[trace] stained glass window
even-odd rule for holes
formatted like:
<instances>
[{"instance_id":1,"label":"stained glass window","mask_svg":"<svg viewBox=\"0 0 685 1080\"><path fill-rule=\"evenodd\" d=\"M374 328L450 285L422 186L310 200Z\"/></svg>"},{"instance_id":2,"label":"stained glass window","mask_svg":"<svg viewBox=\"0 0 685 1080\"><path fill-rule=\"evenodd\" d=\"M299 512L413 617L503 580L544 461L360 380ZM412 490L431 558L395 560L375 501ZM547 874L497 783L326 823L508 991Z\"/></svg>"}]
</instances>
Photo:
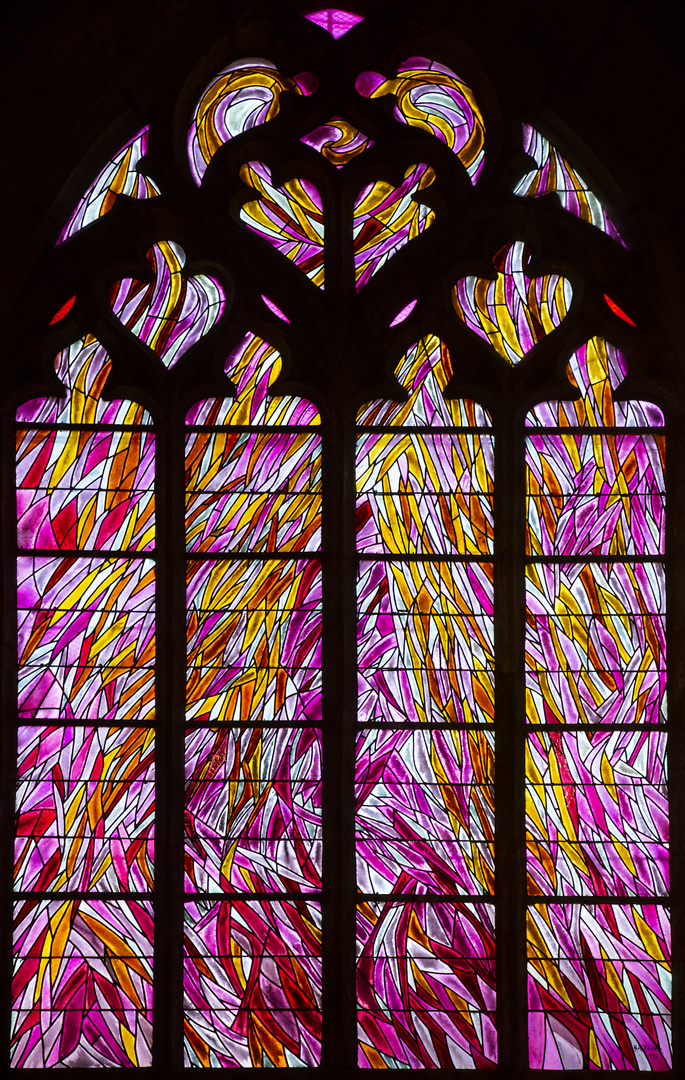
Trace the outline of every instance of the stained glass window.
<instances>
[{"instance_id":1,"label":"stained glass window","mask_svg":"<svg viewBox=\"0 0 685 1080\"><path fill-rule=\"evenodd\" d=\"M377 1069L529 1076L558 1071L669 1071L672 1067L670 909L667 674L666 420L627 280L630 232L589 168L541 123L511 115L476 62L453 38L410 32L388 50L371 16L327 7L286 17L293 35L265 26L229 38L179 84L169 110L140 118L65 201L46 261L55 280L70 265L32 367L12 398L11 572L12 662L9 781L15 810L11 1067L204 1069L314 1069L335 1077Z\"/></svg>"}]
</instances>

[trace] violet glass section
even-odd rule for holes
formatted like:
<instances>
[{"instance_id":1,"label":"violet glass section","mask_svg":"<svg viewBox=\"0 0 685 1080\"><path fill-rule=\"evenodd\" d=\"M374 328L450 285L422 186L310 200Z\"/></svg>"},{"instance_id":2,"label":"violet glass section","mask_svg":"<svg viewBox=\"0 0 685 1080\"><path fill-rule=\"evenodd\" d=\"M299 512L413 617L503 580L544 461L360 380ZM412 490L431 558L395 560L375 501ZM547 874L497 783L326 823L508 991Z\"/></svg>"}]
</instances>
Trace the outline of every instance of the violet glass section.
<instances>
[{"instance_id":1,"label":"violet glass section","mask_svg":"<svg viewBox=\"0 0 685 1080\"><path fill-rule=\"evenodd\" d=\"M497 1059L495 1008L494 905L455 902L422 903L369 902L359 905L357 919L357 979L359 1046L358 1065L363 1068L493 1068Z\"/></svg>"},{"instance_id":2,"label":"violet glass section","mask_svg":"<svg viewBox=\"0 0 685 1080\"><path fill-rule=\"evenodd\" d=\"M530 125L523 124L523 144L525 153L534 159L538 169L529 172L521 179L514 190L514 194L524 197L538 197L555 193L566 211L598 228L624 247L626 246L618 230L608 215L600 200L582 179L577 172L550 142Z\"/></svg>"},{"instance_id":3,"label":"violet glass section","mask_svg":"<svg viewBox=\"0 0 685 1080\"><path fill-rule=\"evenodd\" d=\"M272 393L271 388L281 372L282 360L275 348L252 333L247 333L226 360L225 371L235 386L236 394L234 398L216 398L200 401L191 408L186 417L186 425L226 426L233 425L250 426L317 426L321 423L318 411L313 403L297 396L282 396Z\"/></svg>"},{"instance_id":4,"label":"violet glass section","mask_svg":"<svg viewBox=\"0 0 685 1080\"><path fill-rule=\"evenodd\" d=\"M491 722L494 716L494 669L492 564L481 563L370 561L361 560L358 582L358 677L359 693L358 716L360 722Z\"/></svg>"},{"instance_id":5,"label":"violet glass section","mask_svg":"<svg viewBox=\"0 0 685 1080\"><path fill-rule=\"evenodd\" d=\"M18 583L19 717L52 720L89 719L127 721L152 718L154 707L154 563L150 559L61 558L20 556L17 561Z\"/></svg>"},{"instance_id":6,"label":"violet glass section","mask_svg":"<svg viewBox=\"0 0 685 1080\"><path fill-rule=\"evenodd\" d=\"M187 732L185 759L186 778L185 841L186 890L206 892L231 891L246 892L281 891L290 893L315 891L321 888L321 733L309 728L270 729L200 728Z\"/></svg>"},{"instance_id":7,"label":"violet glass section","mask_svg":"<svg viewBox=\"0 0 685 1080\"><path fill-rule=\"evenodd\" d=\"M16 891L148 891L152 889L154 849L154 733L147 728L25 727L19 728L16 802L15 883Z\"/></svg>"},{"instance_id":8,"label":"violet glass section","mask_svg":"<svg viewBox=\"0 0 685 1080\"><path fill-rule=\"evenodd\" d=\"M111 361L104 348L91 334L86 336L61 351L55 359L55 370L66 392L64 397L47 397L29 400L21 405L16 412L19 423L93 425L114 424L130 426L151 424L150 414L139 405L129 400L104 400L102 396L111 368Z\"/></svg>"},{"instance_id":9,"label":"violet glass section","mask_svg":"<svg viewBox=\"0 0 685 1080\"><path fill-rule=\"evenodd\" d=\"M198 901L185 905L185 1015L186 1065L198 1067L265 1067L316 1066L320 1060L321 1020L321 911L319 903L302 899Z\"/></svg>"},{"instance_id":10,"label":"violet glass section","mask_svg":"<svg viewBox=\"0 0 685 1080\"><path fill-rule=\"evenodd\" d=\"M153 197L160 193L154 183L139 170L140 163L147 150L149 128L145 127L132 138L107 164L93 183L89 186L60 235L57 244L61 243L104 215L112 209L119 194L136 199L145 199Z\"/></svg>"},{"instance_id":11,"label":"violet glass section","mask_svg":"<svg viewBox=\"0 0 685 1080\"><path fill-rule=\"evenodd\" d=\"M298 93L304 92L295 80L282 77L270 61L260 58L248 58L236 61L225 68L208 84L196 108L188 136L188 154L191 173L196 184L200 185L210 161L219 148L238 135L266 123L280 111L280 95L288 90Z\"/></svg>"},{"instance_id":12,"label":"violet glass section","mask_svg":"<svg viewBox=\"0 0 685 1080\"><path fill-rule=\"evenodd\" d=\"M150 550L154 545L154 435L139 431L101 431L87 435L81 431L38 429L19 429L17 433L16 469L18 542L20 549L123 550Z\"/></svg>"},{"instance_id":13,"label":"violet glass section","mask_svg":"<svg viewBox=\"0 0 685 1080\"><path fill-rule=\"evenodd\" d=\"M15 903L14 944L15 963L12 993L11 1063L14 1068L89 1067L142 1067L151 1065L153 920L151 903L116 900L59 900L31 899Z\"/></svg>"},{"instance_id":14,"label":"violet glass section","mask_svg":"<svg viewBox=\"0 0 685 1080\"><path fill-rule=\"evenodd\" d=\"M537 904L528 909L528 951L530 1026L530 1060L532 1068L665 1071L671 1068L670 1004L671 1000L670 925L668 909L652 904L594 904L581 905Z\"/></svg>"},{"instance_id":15,"label":"violet glass section","mask_svg":"<svg viewBox=\"0 0 685 1080\"><path fill-rule=\"evenodd\" d=\"M620 350L602 338L595 337L579 348L572 356L567 366L566 373L572 388L580 391L580 399L573 401L550 401L541 403L528 413L526 419L526 426L559 427L577 426L588 427L629 427L634 426L661 427L665 423L662 411L651 402L634 400L626 401L615 400L613 392L619 387L626 374L626 360Z\"/></svg>"},{"instance_id":16,"label":"violet glass section","mask_svg":"<svg viewBox=\"0 0 685 1080\"><path fill-rule=\"evenodd\" d=\"M452 730L435 732L400 729L366 729L357 736L356 767L357 886L363 893L473 893L494 891L494 735L480 731Z\"/></svg>"},{"instance_id":17,"label":"violet glass section","mask_svg":"<svg viewBox=\"0 0 685 1080\"><path fill-rule=\"evenodd\" d=\"M430 227L435 219L435 213L418 200L418 193L433 182L435 174L432 168L424 164L409 166L405 173L403 183L396 188L386 181L377 181L364 187L356 199L353 216L353 239L356 287L358 291L403 247Z\"/></svg>"},{"instance_id":18,"label":"violet glass section","mask_svg":"<svg viewBox=\"0 0 685 1080\"><path fill-rule=\"evenodd\" d=\"M494 440L492 436L475 434L453 434L375 433L359 436L357 442L357 551L367 553L441 555L464 554L491 554L493 550L493 522Z\"/></svg>"},{"instance_id":19,"label":"violet glass section","mask_svg":"<svg viewBox=\"0 0 685 1080\"><path fill-rule=\"evenodd\" d=\"M224 552L228 551L265 552L318 551L321 543L321 442L319 434L222 432L190 432L186 437L186 525L188 550L198 552Z\"/></svg>"},{"instance_id":20,"label":"violet glass section","mask_svg":"<svg viewBox=\"0 0 685 1080\"><path fill-rule=\"evenodd\" d=\"M573 293L570 281L557 274L545 274L535 277L528 276L526 272L531 253L523 242L517 241L504 247L492 260L498 275L495 280L470 276L459 280L452 292L452 302L455 311L469 329L491 345L510 365L515 365L540 341L554 330L565 318L570 307Z\"/></svg>"},{"instance_id":21,"label":"violet glass section","mask_svg":"<svg viewBox=\"0 0 685 1080\"><path fill-rule=\"evenodd\" d=\"M532 565L526 570L527 620L526 640L528 720L535 724L659 723L666 719L665 598L664 567L657 563L599 563L591 564Z\"/></svg>"},{"instance_id":22,"label":"violet glass section","mask_svg":"<svg viewBox=\"0 0 685 1080\"><path fill-rule=\"evenodd\" d=\"M377 72L363 71L357 79L356 89L362 96L375 98L392 93L397 99L394 114L397 120L428 132L445 144L462 162L472 183L477 182L483 166L485 129L482 116L472 91L454 71L442 64L423 57L411 57L401 64L396 78L387 79Z\"/></svg>"},{"instance_id":23,"label":"violet glass section","mask_svg":"<svg viewBox=\"0 0 685 1080\"><path fill-rule=\"evenodd\" d=\"M263 561L227 560L190 562L188 572L188 652L187 719L212 722L265 721L318 723L320 719L321 656L321 570L316 561L272 559Z\"/></svg>"},{"instance_id":24,"label":"violet glass section","mask_svg":"<svg viewBox=\"0 0 685 1080\"><path fill-rule=\"evenodd\" d=\"M341 9L326 8L304 15L305 18L327 31L336 39L343 36L358 23L362 21L364 17Z\"/></svg>"},{"instance_id":25,"label":"violet glass section","mask_svg":"<svg viewBox=\"0 0 685 1080\"><path fill-rule=\"evenodd\" d=\"M527 735L527 817L528 885L529 895L590 896L666 896L668 889L668 810L666 786L665 733L642 730L604 730L585 732L537 732Z\"/></svg>"},{"instance_id":26,"label":"violet glass section","mask_svg":"<svg viewBox=\"0 0 685 1080\"><path fill-rule=\"evenodd\" d=\"M289 259L318 287L324 288L324 213L320 194L314 185L307 179L289 179L280 187L274 187L269 166L252 160L241 168L240 176L244 183L256 191L259 198L244 203L239 216L247 227L255 232Z\"/></svg>"},{"instance_id":27,"label":"violet glass section","mask_svg":"<svg viewBox=\"0 0 685 1080\"><path fill-rule=\"evenodd\" d=\"M189 277L183 272L185 253L179 245L170 241L161 241L148 250L147 260L154 279L149 283L129 277L113 283L110 292L110 300L114 314L126 327L159 356L167 368L173 367L183 354L205 335L219 319L224 309L226 300L223 288L216 279L202 274Z\"/></svg>"},{"instance_id":28,"label":"violet glass section","mask_svg":"<svg viewBox=\"0 0 685 1080\"><path fill-rule=\"evenodd\" d=\"M664 549L665 484L664 479L665 441L663 436L627 434L621 435L581 435L559 434L530 435L526 442L527 486L527 553L538 555L660 555Z\"/></svg>"}]
</instances>

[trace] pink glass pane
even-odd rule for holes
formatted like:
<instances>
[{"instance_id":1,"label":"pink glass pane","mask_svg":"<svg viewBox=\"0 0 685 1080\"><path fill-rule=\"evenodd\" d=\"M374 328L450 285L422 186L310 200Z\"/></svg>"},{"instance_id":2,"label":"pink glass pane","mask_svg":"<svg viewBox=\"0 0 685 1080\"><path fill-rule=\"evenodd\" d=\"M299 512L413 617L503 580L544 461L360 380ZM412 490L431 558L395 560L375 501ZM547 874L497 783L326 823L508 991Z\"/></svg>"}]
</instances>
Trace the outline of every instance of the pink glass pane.
<instances>
[{"instance_id":1,"label":"pink glass pane","mask_svg":"<svg viewBox=\"0 0 685 1080\"><path fill-rule=\"evenodd\" d=\"M372 893L424 892L465 893L493 892L494 882L494 737L488 732L466 730L441 732L369 729L358 735L356 755L356 791L357 881L360 891Z\"/></svg>"},{"instance_id":2,"label":"pink glass pane","mask_svg":"<svg viewBox=\"0 0 685 1080\"><path fill-rule=\"evenodd\" d=\"M23 900L15 903L14 947L15 959L12 1023L12 1066L17 1068L150 1066L151 1062L153 921L151 903L116 900L58 900ZM51 962L41 963L41 956L51 957Z\"/></svg>"},{"instance_id":3,"label":"pink glass pane","mask_svg":"<svg viewBox=\"0 0 685 1080\"><path fill-rule=\"evenodd\" d=\"M389 324L390 328L400 324L407 319L414 309L418 301L416 299L411 301L401 309L395 317Z\"/></svg>"},{"instance_id":4,"label":"pink glass pane","mask_svg":"<svg viewBox=\"0 0 685 1080\"><path fill-rule=\"evenodd\" d=\"M362 21L364 17L350 12L339 9L328 8L304 15L305 18L326 30L336 39L340 38L357 24Z\"/></svg>"},{"instance_id":5,"label":"pink glass pane","mask_svg":"<svg viewBox=\"0 0 685 1080\"><path fill-rule=\"evenodd\" d=\"M154 565L151 560L26 557L18 558L19 694L19 716L57 720L115 719L123 721L152 716L154 705Z\"/></svg>"},{"instance_id":6,"label":"pink glass pane","mask_svg":"<svg viewBox=\"0 0 685 1080\"><path fill-rule=\"evenodd\" d=\"M357 919L359 1062L360 1068L492 1068L497 1060L495 1013L494 906L485 904L370 902L359 906Z\"/></svg>"},{"instance_id":7,"label":"pink glass pane","mask_svg":"<svg viewBox=\"0 0 685 1080\"><path fill-rule=\"evenodd\" d=\"M667 1070L671 1068L670 995L670 921L667 909L655 905L541 904L529 907L528 920L530 1065L534 1068L563 1069Z\"/></svg>"},{"instance_id":8,"label":"pink glass pane","mask_svg":"<svg viewBox=\"0 0 685 1080\"><path fill-rule=\"evenodd\" d=\"M270 311L280 319L290 324L290 320L287 317L275 303L263 294L261 294L261 298Z\"/></svg>"},{"instance_id":9,"label":"pink glass pane","mask_svg":"<svg viewBox=\"0 0 685 1080\"><path fill-rule=\"evenodd\" d=\"M668 809L666 791L666 737L663 732L599 730L588 733L543 731L527 735L527 831L529 895L665 896L668 889Z\"/></svg>"},{"instance_id":10,"label":"pink glass pane","mask_svg":"<svg viewBox=\"0 0 685 1080\"><path fill-rule=\"evenodd\" d=\"M154 435L136 431L100 432L86 435L80 431L26 430L17 431L17 522L19 548L39 548L102 550L150 550L154 545Z\"/></svg>"},{"instance_id":11,"label":"pink glass pane","mask_svg":"<svg viewBox=\"0 0 685 1080\"><path fill-rule=\"evenodd\" d=\"M260 892L264 891L309 892L321 888L321 735L313 729L232 729L225 727L189 731L186 736L186 818L186 889L192 891Z\"/></svg>"},{"instance_id":12,"label":"pink glass pane","mask_svg":"<svg viewBox=\"0 0 685 1080\"><path fill-rule=\"evenodd\" d=\"M19 727L17 773L15 863L15 887L18 891L41 890L150 891L154 849L154 734L143 728Z\"/></svg>"},{"instance_id":13,"label":"pink glass pane","mask_svg":"<svg viewBox=\"0 0 685 1080\"><path fill-rule=\"evenodd\" d=\"M231 560L190 562L188 572L188 650L187 719L232 722L240 720L320 723L321 659L321 570L317 561L273 559L261 561Z\"/></svg>"},{"instance_id":14,"label":"pink glass pane","mask_svg":"<svg viewBox=\"0 0 685 1080\"><path fill-rule=\"evenodd\" d=\"M491 722L494 714L494 666L492 564L474 564L361 561L358 582L358 721L407 722Z\"/></svg>"},{"instance_id":15,"label":"pink glass pane","mask_svg":"<svg viewBox=\"0 0 685 1080\"><path fill-rule=\"evenodd\" d=\"M320 1060L321 1022L321 912L319 903L297 899L266 901L202 901L186 904L185 1006L186 1066L250 1067L316 1066Z\"/></svg>"}]
</instances>

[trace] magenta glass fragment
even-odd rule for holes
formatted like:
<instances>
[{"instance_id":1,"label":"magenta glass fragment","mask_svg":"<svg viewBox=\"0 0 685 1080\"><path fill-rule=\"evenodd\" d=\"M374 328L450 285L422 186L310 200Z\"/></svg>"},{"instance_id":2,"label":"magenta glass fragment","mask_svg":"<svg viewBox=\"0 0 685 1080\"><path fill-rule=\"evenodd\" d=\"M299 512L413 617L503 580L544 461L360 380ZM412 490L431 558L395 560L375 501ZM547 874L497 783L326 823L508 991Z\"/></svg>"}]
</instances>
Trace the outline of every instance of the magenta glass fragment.
<instances>
[{"instance_id":1,"label":"magenta glass fragment","mask_svg":"<svg viewBox=\"0 0 685 1080\"><path fill-rule=\"evenodd\" d=\"M304 15L305 18L326 30L336 39L340 38L357 24L362 21L364 17L350 12L339 9L328 8Z\"/></svg>"},{"instance_id":2,"label":"magenta glass fragment","mask_svg":"<svg viewBox=\"0 0 685 1080\"><path fill-rule=\"evenodd\" d=\"M279 318L290 324L290 320L275 303L262 293L261 298L267 307Z\"/></svg>"},{"instance_id":3,"label":"magenta glass fragment","mask_svg":"<svg viewBox=\"0 0 685 1080\"><path fill-rule=\"evenodd\" d=\"M360 95L366 97L371 97L374 91L386 81L386 77L378 72L368 71L363 71L357 77L355 84L355 88Z\"/></svg>"},{"instance_id":4,"label":"magenta glass fragment","mask_svg":"<svg viewBox=\"0 0 685 1080\"><path fill-rule=\"evenodd\" d=\"M407 319L414 309L418 301L416 298L402 308L395 317L389 324L390 328L398 325Z\"/></svg>"},{"instance_id":5,"label":"magenta glass fragment","mask_svg":"<svg viewBox=\"0 0 685 1080\"><path fill-rule=\"evenodd\" d=\"M309 96L317 90L319 86L319 80L313 73L305 71L291 77L293 82L298 86L304 96Z\"/></svg>"}]
</instances>

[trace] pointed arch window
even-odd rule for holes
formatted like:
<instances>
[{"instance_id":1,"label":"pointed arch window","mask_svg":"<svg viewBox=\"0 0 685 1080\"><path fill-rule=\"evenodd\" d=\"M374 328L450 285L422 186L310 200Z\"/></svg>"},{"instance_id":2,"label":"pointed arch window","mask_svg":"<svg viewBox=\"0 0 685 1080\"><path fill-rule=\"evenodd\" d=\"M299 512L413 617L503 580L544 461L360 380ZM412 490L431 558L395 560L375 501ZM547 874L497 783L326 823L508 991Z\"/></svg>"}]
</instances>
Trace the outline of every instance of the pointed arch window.
<instances>
[{"instance_id":1,"label":"pointed arch window","mask_svg":"<svg viewBox=\"0 0 685 1080\"><path fill-rule=\"evenodd\" d=\"M17 380L13 419L17 546L9 578L17 603L12 795L15 802L11 1067L151 1067L174 1076L190 1068L313 1068L341 1078L359 1069L486 1071L520 1077L562 1070L671 1070L666 672L666 424L656 383L632 378L641 365L633 296L613 291L629 247L622 224L549 135L526 123L503 149L487 139L505 111L455 41L371 64L378 51L368 19L328 8L300 16L298 62L262 27L260 50L192 75L193 96L180 87L174 144L154 119L120 146L64 213L53 245L67 271L32 370ZM79 268L85 255L99 271L87 288Z\"/></svg>"}]
</instances>

